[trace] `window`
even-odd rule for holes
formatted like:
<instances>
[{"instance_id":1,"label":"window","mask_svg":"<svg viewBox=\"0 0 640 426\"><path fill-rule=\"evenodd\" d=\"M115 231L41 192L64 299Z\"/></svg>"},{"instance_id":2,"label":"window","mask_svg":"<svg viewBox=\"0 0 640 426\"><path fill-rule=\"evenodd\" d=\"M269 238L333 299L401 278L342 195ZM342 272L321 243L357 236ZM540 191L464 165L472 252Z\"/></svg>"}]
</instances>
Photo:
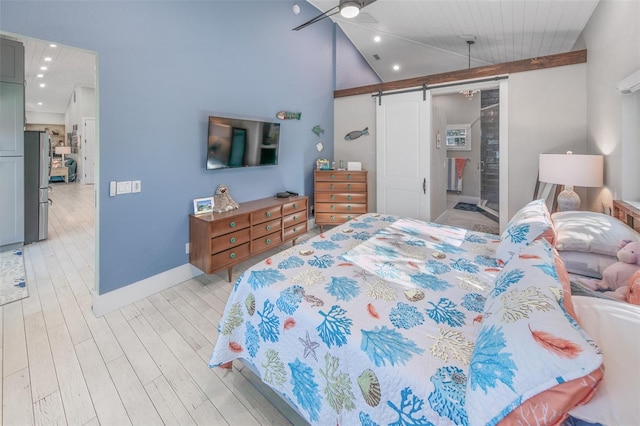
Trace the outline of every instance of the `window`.
<instances>
[{"instance_id":1,"label":"window","mask_svg":"<svg viewBox=\"0 0 640 426\"><path fill-rule=\"evenodd\" d=\"M447 125L446 142L446 149L451 150L471 151L471 130L469 124L463 124L461 125Z\"/></svg>"}]
</instances>

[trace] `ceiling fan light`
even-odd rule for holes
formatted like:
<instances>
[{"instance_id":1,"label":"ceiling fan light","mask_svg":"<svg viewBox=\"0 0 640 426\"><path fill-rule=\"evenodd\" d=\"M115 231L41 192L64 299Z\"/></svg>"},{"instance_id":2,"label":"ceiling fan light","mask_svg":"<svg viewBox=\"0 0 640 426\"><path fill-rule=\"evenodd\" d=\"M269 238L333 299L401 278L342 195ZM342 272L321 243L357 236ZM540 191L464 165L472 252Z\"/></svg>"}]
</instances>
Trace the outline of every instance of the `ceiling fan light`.
<instances>
[{"instance_id":1,"label":"ceiling fan light","mask_svg":"<svg viewBox=\"0 0 640 426\"><path fill-rule=\"evenodd\" d=\"M346 1L341 3L339 7L340 9L340 14L345 18L354 18L359 14L360 10L360 6L358 2L354 1Z\"/></svg>"}]
</instances>

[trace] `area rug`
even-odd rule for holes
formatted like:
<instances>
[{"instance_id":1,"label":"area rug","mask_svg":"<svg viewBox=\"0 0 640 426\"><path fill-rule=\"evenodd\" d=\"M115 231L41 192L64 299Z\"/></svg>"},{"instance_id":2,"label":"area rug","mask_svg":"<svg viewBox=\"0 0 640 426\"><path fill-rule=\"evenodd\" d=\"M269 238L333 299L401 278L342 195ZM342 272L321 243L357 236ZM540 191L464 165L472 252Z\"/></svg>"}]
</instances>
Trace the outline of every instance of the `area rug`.
<instances>
[{"instance_id":1,"label":"area rug","mask_svg":"<svg viewBox=\"0 0 640 426\"><path fill-rule=\"evenodd\" d=\"M28 291L26 282L24 262L22 248L0 252L0 305L4 305L8 303L28 297Z\"/></svg>"},{"instance_id":2,"label":"area rug","mask_svg":"<svg viewBox=\"0 0 640 426\"><path fill-rule=\"evenodd\" d=\"M476 212L479 211L478 207L474 204L468 203L458 202L454 207L454 209Z\"/></svg>"},{"instance_id":3,"label":"area rug","mask_svg":"<svg viewBox=\"0 0 640 426\"><path fill-rule=\"evenodd\" d=\"M482 232L490 234L499 235L499 226L497 225L473 224L473 230L478 232Z\"/></svg>"}]
</instances>

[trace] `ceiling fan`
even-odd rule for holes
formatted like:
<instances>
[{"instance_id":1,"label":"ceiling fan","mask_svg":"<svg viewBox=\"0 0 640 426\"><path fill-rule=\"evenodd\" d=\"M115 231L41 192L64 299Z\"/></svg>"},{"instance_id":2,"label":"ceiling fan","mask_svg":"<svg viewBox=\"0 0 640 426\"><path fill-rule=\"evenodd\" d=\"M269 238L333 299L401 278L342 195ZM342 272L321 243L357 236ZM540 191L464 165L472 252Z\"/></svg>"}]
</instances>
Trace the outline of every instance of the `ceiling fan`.
<instances>
[{"instance_id":1,"label":"ceiling fan","mask_svg":"<svg viewBox=\"0 0 640 426\"><path fill-rule=\"evenodd\" d=\"M339 4L336 6L313 18L297 27L292 29L294 31L298 31L308 26L325 18L339 13L346 18L353 18L357 16L361 9L376 1L377 0L361 0L357 1L351 0L339 0Z\"/></svg>"}]
</instances>

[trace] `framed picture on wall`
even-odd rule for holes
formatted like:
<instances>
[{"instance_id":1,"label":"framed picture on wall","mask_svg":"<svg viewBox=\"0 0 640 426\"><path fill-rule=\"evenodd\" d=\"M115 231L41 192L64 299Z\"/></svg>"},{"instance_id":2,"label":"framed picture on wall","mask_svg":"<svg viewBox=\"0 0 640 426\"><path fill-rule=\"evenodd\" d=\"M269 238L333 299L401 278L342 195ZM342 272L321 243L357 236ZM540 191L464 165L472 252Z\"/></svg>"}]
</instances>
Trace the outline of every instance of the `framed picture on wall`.
<instances>
[{"instance_id":1,"label":"framed picture on wall","mask_svg":"<svg viewBox=\"0 0 640 426\"><path fill-rule=\"evenodd\" d=\"M447 125L447 131L445 141L446 149L451 150L471 151L471 129L469 124L461 124L459 125Z\"/></svg>"},{"instance_id":2,"label":"framed picture on wall","mask_svg":"<svg viewBox=\"0 0 640 426\"><path fill-rule=\"evenodd\" d=\"M197 215L209 213L213 213L214 201L214 197L207 197L205 198L193 199L194 214Z\"/></svg>"}]
</instances>

